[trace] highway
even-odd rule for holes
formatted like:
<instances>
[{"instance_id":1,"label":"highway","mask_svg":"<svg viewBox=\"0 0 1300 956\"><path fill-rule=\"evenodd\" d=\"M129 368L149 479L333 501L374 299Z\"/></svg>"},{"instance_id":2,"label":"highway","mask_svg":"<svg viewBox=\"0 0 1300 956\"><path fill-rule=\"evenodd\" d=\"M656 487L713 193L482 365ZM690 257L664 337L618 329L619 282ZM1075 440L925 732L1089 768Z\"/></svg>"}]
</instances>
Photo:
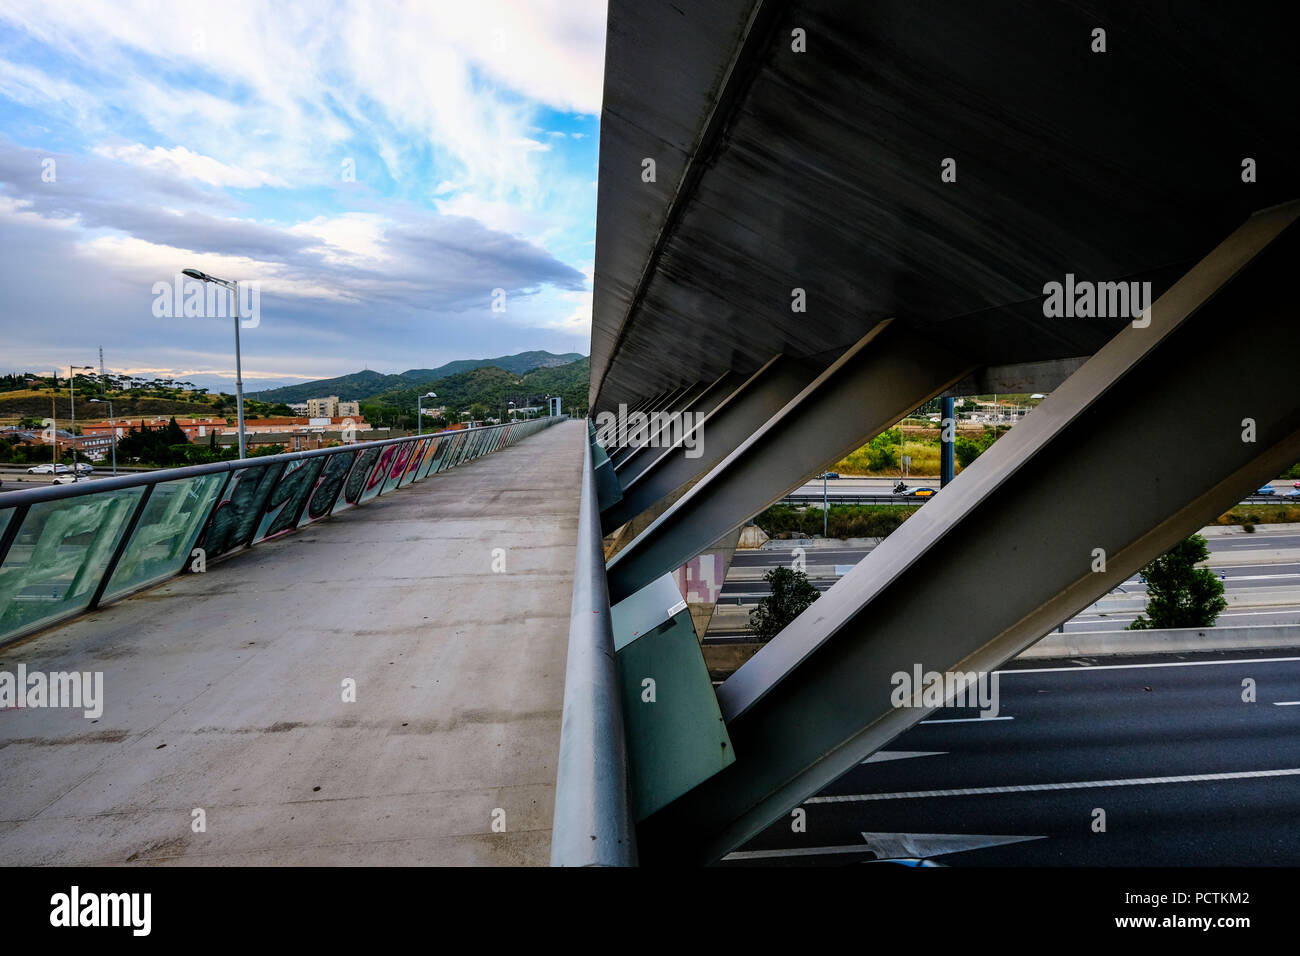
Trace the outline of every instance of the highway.
<instances>
[{"instance_id":1,"label":"highway","mask_svg":"<svg viewBox=\"0 0 1300 956\"><path fill-rule=\"evenodd\" d=\"M1274 531L1264 524L1253 534L1238 532L1209 535L1210 566L1223 576L1229 606L1219 617L1224 625L1300 624L1300 533L1285 525ZM761 576L765 570L792 562L790 549L736 551L728 577L720 591L720 605L753 605L769 592ZM1064 624L1067 632L1124 629L1145 606L1145 586L1133 576L1107 597ZM807 548L804 559L811 583L823 592L839 579L834 570L846 571L871 552L869 548ZM746 636L742 629L728 625L710 629L705 641L729 643ZM1265 564L1270 552L1293 552L1297 556ZM990 574L990 587L998 587L996 574ZM1294 588L1294 596L1282 592Z\"/></svg>"},{"instance_id":2,"label":"highway","mask_svg":"<svg viewBox=\"0 0 1300 956\"><path fill-rule=\"evenodd\" d=\"M945 865L1091 866L1300 865L1300 657L1289 654L1216 654L1194 659L1155 658L1116 665L1020 667L999 672L1000 709L998 719L980 719L972 710L942 709L806 802L806 833L793 833L790 818L772 826L722 865L846 865L882 856L932 856ZM1244 679L1255 681L1256 702L1242 702ZM1094 832L1097 809L1104 811L1104 832Z\"/></svg>"},{"instance_id":3,"label":"highway","mask_svg":"<svg viewBox=\"0 0 1300 956\"><path fill-rule=\"evenodd\" d=\"M900 479L895 478L844 478L826 481L824 490L822 481L816 480L804 484L782 499L782 503L802 505L820 506L822 502L870 505L894 504L911 505L923 504L930 497L921 498L893 494L892 489ZM1288 494L1299 491L1296 480L1278 478L1268 483L1276 490L1274 495L1248 496L1241 504L1262 503L1299 503L1300 498L1287 498ZM939 478L931 477L909 478L903 479L909 490L929 488L937 493L941 490Z\"/></svg>"}]
</instances>

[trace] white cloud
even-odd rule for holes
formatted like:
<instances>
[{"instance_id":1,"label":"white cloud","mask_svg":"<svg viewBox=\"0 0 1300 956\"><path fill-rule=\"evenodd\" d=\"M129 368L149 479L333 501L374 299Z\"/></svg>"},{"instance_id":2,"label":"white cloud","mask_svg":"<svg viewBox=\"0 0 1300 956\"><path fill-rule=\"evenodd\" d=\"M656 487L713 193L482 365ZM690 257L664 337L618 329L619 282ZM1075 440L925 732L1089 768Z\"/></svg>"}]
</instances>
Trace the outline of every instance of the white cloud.
<instances>
[{"instance_id":1,"label":"white cloud","mask_svg":"<svg viewBox=\"0 0 1300 956\"><path fill-rule=\"evenodd\" d=\"M99 155L189 179L193 179L218 187L252 188L262 186L287 187L287 183L279 177L256 170L250 170L228 165L210 157L201 155L181 146L169 149L160 146L151 148L138 144L116 146L104 145L95 147L93 151Z\"/></svg>"}]
</instances>

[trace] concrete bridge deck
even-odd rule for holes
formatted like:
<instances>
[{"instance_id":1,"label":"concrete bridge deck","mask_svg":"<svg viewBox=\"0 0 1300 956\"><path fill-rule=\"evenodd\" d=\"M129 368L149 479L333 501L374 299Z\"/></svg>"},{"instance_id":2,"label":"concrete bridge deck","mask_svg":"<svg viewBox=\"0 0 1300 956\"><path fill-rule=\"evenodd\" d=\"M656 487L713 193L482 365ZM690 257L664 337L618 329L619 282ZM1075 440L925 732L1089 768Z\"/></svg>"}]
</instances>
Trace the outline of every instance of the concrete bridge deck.
<instances>
[{"instance_id":1,"label":"concrete bridge deck","mask_svg":"<svg viewBox=\"0 0 1300 956\"><path fill-rule=\"evenodd\" d=\"M125 864L329 865L333 864L544 865L548 860L586 424L571 420L546 429L521 443L286 536L0 650L2 671L102 671L105 706L97 722L68 709L0 709L0 863L10 865ZM356 682L355 703L343 702L343 681ZM505 572L492 570L496 548L503 549ZM206 832L193 829L196 809L206 814ZM504 832L493 832L494 811L504 811Z\"/></svg>"}]
</instances>

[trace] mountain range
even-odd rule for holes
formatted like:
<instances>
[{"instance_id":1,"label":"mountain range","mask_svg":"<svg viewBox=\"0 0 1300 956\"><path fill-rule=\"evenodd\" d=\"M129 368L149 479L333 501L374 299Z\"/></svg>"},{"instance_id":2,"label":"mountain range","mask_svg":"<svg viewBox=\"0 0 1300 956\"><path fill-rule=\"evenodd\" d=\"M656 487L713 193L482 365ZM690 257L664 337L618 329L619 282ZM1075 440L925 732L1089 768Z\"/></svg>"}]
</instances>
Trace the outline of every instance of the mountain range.
<instances>
[{"instance_id":1,"label":"mountain range","mask_svg":"<svg viewBox=\"0 0 1300 956\"><path fill-rule=\"evenodd\" d=\"M262 401L290 404L304 402L309 399L334 395L345 401L366 401L388 393L406 391L476 370L491 367L518 377L537 370L562 367L586 358L578 353L553 354L543 349L486 359L454 360L436 368L411 369L399 374L388 374L367 370L333 378L247 393L247 397Z\"/></svg>"}]
</instances>

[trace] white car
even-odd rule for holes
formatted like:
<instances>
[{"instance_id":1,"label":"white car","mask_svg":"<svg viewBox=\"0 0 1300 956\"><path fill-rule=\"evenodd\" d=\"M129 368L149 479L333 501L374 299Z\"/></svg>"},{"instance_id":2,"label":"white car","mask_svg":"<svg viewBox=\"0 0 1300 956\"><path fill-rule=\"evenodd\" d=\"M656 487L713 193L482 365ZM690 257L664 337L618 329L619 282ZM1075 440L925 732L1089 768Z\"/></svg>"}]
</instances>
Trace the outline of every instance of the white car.
<instances>
[{"instance_id":1,"label":"white car","mask_svg":"<svg viewBox=\"0 0 1300 956\"><path fill-rule=\"evenodd\" d=\"M93 472L93 466L88 463L80 462L82 463L76 463L75 469L78 474L89 474Z\"/></svg>"},{"instance_id":2,"label":"white car","mask_svg":"<svg viewBox=\"0 0 1300 956\"><path fill-rule=\"evenodd\" d=\"M60 485L74 483L78 480L76 476L71 474L64 474L56 476L52 481L52 484Z\"/></svg>"},{"instance_id":3,"label":"white car","mask_svg":"<svg viewBox=\"0 0 1300 956\"><path fill-rule=\"evenodd\" d=\"M55 466L52 464L43 464L27 468L27 474L49 474L55 472Z\"/></svg>"}]
</instances>

